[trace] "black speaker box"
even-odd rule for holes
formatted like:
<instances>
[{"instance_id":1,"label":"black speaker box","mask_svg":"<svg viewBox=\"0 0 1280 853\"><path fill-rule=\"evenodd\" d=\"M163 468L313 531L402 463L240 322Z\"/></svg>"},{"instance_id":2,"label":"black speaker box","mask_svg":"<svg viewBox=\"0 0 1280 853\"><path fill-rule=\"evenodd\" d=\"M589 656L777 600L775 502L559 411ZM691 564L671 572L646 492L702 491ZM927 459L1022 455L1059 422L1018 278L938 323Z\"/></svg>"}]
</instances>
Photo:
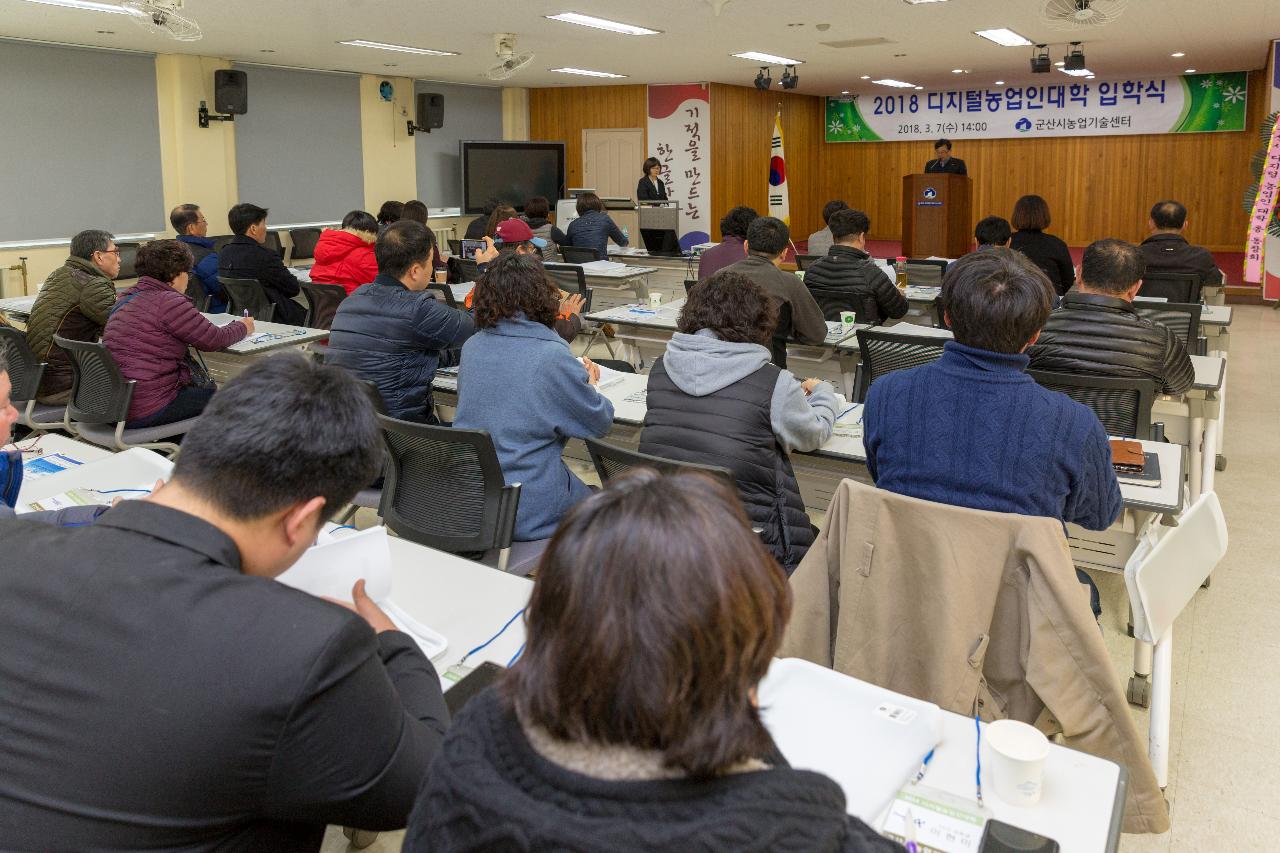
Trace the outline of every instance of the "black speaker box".
<instances>
[{"instance_id":1,"label":"black speaker box","mask_svg":"<svg viewBox=\"0 0 1280 853\"><path fill-rule=\"evenodd\" d=\"M417 98L417 108L416 123L420 128L435 129L444 127L444 95L437 93L418 93Z\"/></svg>"},{"instance_id":2,"label":"black speaker box","mask_svg":"<svg viewBox=\"0 0 1280 853\"><path fill-rule=\"evenodd\" d=\"M248 94L246 73L238 70L216 70L214 76L214 91L215 112L221 114L242 115L247 113L247 104Z\"/></svg>"}]
</instances>

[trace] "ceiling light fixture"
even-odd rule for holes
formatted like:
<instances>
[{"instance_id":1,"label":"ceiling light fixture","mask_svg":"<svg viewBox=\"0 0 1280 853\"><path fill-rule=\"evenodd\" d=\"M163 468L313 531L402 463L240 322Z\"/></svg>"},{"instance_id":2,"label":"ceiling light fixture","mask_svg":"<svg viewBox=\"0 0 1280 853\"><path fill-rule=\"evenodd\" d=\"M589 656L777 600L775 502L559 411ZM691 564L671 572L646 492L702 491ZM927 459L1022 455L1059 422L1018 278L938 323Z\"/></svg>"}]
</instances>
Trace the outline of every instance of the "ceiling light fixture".
<instances>
[{"instance_id":1,"label":"ceiling light fixture","mask_svg":"<svg viewBox=\"0 0 1280 853\"><path fill-rule=\"evenodd\" d=\"M871 80L870 75L861 75L860 79L865 80L869 80L870 78Z\"/></svg>"},{"instance_id":2,"label":"ceiling light fixture","mask_svg":"<svg viewBox=\"0 0 1280 853\"><path fill-rule=\"evenodd\" d=\"M775 65L792 66L804 63L803 61L787 58L765 53L753 51L731 54L732 57L738 58Z\"/></svg>"},{"instance_id":3,"label":"ceiling light fixture","mask_svg":"<svg viewBox=\"0 0 1280 853\"><path fill-rule=\"evenodd\" d=\"M943 2L947 2L947 0L904 0L904 2L910 5L921 5L926 4Z\"/></svg>"},{"instance_id":4,"label":"ceiling light fixture","mask_svg":"<svg viewBox=\"0 0 1280 853\"><path fill-rule=\"evenodd\" d=\"M115 14L136 15L132 11L118 5L108 3L92 2L88 0L27 0L30 2L54 6Z\"/></svg>"},{"instance_id":5,"label":"ceiling light fixture","mask_svg":"<svg viewBox=\"0 0 1280 853\"><path fill-rule=\"evenodd\" d=\"M1030 46L1034 43L1021 35L1007 28L992 29L975 31L973 34L998 44L1007 47Z\"/></svg>"},{"instance_id":6,"label":"ceiling light fixture","mask_svg":"<svg viewBox=\"0 0 1280 853\"><path fill-rule=\"evenodd\" d=\"M875 80L872 82L881 85L898 88L915 88L915 84L901 81L889 78Z\"/></svg>"},{"instance_id":7,"label":"ceiling light fixture","mask_svg":"<svg viewBox=\"0 0 1280 853\"><path fill-rule=\"evenodd\" d=\"M967 73L965 69L961 69L957 68L958 69L953 69L951 73L956 74L962 74Z\"/></svg>"},{"instance_id":8,"label":"ceiling light fixture","mask_svg":"<svg viewBox=\"0 0 1280 853\"><path fill-rule=\"evenodd\" d=\"M1180 52L1176 52L1169 54L1174 58L1181 58L1185 56L1185 52L1178 51Z\"/></svg>"},{"instance_id":9,"label":"ceiling light fixture","mask_svg":"<svg viewBox=\"0 0 1280 853\"><path fill-rule=\"evenodd\" d=\"M1184 73L1188 74L1192 74L1197 73L1197 70L1193 68L1188 68L1190 69L1185 69Z\"/></svg>"},{"instance_id":10,"label":"ceiling light fixture","mask_svg":"<svg viewBox=\"0 0 1280 853\"><path fill-rule=\"evenodd\" d=\"M624 78L628 75L623 75L614 73L568 67L557 68L549 69L549 71L562 73L593 77L619 79Z\"/></svg>"},{"instance_id":11,"label":"ceiling light fixture","mask_svg":"<svg viewBox=\"0 0 1280 853\"><path fill-rule=\"evenodd\" d=\"M1062 66L1066 71L1077 71L1085 68L1086 63L1084 53L1081 47L1081 42L1071 42L1071 50L1064 58Z\"/></svg>"},{"instance_id":12,"label":"ceiling light fixture","mask_svg":"<svg viewBox=\"0 0 1280 853\"><path fill-rule=\"evenodd\" d=\"M756 89L763 91L770 87L772 82L770 74L770 68L762 66L759 70L757 75L753 83Z\"/></svg>"},{"instance_id":13,"label":"ceiling light fixture","mask_svg":"<svg viewBox=\"0 0 1280 853\"><path fill-rule=\"evenodd\" d=\"M1087 68L1083 69L1073 69L1059 68L1058 70L1063 73L1075 77L1089 77L1094 76L1092 71L1088 70Z\"/></svg>"},{"instance_id":14,"label":"ceiling light fixture","mask_svg":"<svg viewBox=\"0 0 1280 853\"><path fill-rule=\"evenodd\" d=\"M841 93L843 95L847 95L851 94L849 90L842 90Z\"/></svg>"},{"instance_id":15,"label":"ceiling light fixture","mask_svg":"<svg viewBox=\"0 0 1280 853\"><path fill-rule=\"evenodd\" d=\"M418 55L441 56L457 56L458 54L454 52L377 42L360 39L337 42L341 45L371 48Z\"/></svg>"},{"instance_id":16,"label":"ceiling light fixture","mask_svg":"<svg viewBox=\"0 0 1280 853\"><path fill-rule=\"evenodd\" d=\"M1005 81L1001 80L996 80L998 81L994 81L994 85L1001 86L1005 85Z\"/></svg>"},{"instance_id":17,"label":"ceiling light fixture","mask_svg":"<svg viewBox=\"0 0 1280 853\"><path fill-rule=\"evenodd\" d=\"M785 90L790 90L796 88L799 82L799 78L794 65L786 67L780 81L781 87Z\"/></svg>"},{"instance_id":18,"label":"ceiling light fixture","mask_svg":"<svg viewBox=\"0 0 1280 853\"><path fill-rule=\"evenodd\" d=\"M1030 62L1030 69L1033 74L1048 73L1051 67L1051 61L1048 52L1047 45L1040 44L1035 46Z\"/></svg>"},{"instance_id":19,"label":"ceiling light fixture","mask_svg":"<svg viewBox=\"0 0 1280 853\"><path fill-rule=\"evenodd\" d=\"M627 35L638 36L660 34L660 31L595 17L575 12L569 12L560 14L544 16L549 19Z\"/></svg>"}]
</instances>

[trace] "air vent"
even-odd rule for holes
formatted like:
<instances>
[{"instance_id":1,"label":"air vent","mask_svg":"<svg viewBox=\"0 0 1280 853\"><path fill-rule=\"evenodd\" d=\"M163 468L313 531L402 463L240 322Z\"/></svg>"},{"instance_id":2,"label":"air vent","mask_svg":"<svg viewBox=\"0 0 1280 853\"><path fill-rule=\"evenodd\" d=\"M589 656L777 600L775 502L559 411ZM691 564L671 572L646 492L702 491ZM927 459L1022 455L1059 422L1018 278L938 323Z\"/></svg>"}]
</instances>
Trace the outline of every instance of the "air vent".
<instances>
[{"instance_id":1,"label":"air vent","mask_svg":"<svg viewBox=\"0 0 1280 853\"><path fill-rule=\"evenodd\" d=\"M865 47L895 43L893 41L883 37L876 37L874 38L846 39L848 40L820 42L821 45L839 49Z\"/></svg>"}]
</instances>

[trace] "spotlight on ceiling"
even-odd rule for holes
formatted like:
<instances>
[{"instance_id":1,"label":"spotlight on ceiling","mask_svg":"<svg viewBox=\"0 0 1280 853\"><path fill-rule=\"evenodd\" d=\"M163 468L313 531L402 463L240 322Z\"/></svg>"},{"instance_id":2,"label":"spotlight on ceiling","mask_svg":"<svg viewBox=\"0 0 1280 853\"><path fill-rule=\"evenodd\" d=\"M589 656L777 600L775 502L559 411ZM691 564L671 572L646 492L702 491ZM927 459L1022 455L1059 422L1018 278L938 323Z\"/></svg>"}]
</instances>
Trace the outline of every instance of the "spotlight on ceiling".
<instances>
[{"instance_id":1,"label":"spotlight on ceiling","mask_svg":"<svg viewBox=\"0 0 1280 853\"><path fill-rule=\"evenodd\" d=\"M1068 72L1082 70L1086 68L1085 56L1080 46L1081 42L1072 42L1070 52L1063 59L1063 70Z\"/></svg>"},{"instance_id":2,"label":"spotlight on ceiling","mask_svg":"<svg viewBox=\"0 0 1280 853\"><path fill-rule=\"evenodd\" d=\"M1049 73L1052 67L1052 62L1048 52L1047 45L1043 44L1039 44L1035 46L1030 63L1032 73Z\"/></svg>"},{"instance_id":3,"label":"spotlight on ceiling","mask_svg":"<svg viewBox=\"0 0 1280 853\"><path fill-rule=\"evenodd\" d=\"M754 81L755 87L759 90L766 90L770 88L772 82L769 69L768 67L761 67Z\"/></svg>"},{"instance_id":4,"label":"spotlight on ceiling","mask_svg":"<svg viewBox=\"0 0 1280 853\"><path fill-rule=\"evenodd\" d=\"M799 82L799 78L794 65L786 67L780 80L780 84L782 88L788 90L796 88Z\"/></svg>"}]
</instances>

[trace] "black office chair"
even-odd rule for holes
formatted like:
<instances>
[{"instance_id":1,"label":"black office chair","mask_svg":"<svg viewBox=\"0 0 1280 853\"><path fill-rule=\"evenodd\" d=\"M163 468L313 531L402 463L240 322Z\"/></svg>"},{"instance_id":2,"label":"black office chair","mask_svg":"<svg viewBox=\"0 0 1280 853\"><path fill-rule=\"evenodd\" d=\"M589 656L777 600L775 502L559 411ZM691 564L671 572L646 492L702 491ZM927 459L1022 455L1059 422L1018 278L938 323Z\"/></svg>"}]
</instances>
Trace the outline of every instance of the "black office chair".
<instances>
[{"instance_id":1,"label":"black office chair","mask_svg":"<svg viewBox=\"0 0 1280 853\"><path fill-rule=\"evenodd\" d=\"M462 252L461 244L461 240L457 239L448 239L447 242L452 256L461 256Z\"/></svg>"},{"instance_id":2,"label":"black office chair","mask_svg":"<svg viewBox=\"0 0 1280 853\"><path fill-rule=\"evenodd\" d=\"M544 267L548 274L562 290L571 293L579 293L585 297L587 293L587 287L585 273L581 267L573 264L549 263L544 263Z\"/></svg>"},{"instance_id":3,"label":"black office chair","mask_svg":"<svg viewBox=\"0 0 1280 853\"><path fill-rule=\"evenodd\" d=\"M1060 392L1089 407L1095 412L1109 435L1120 437L1148 439L1158 437L1152 432L1151 415L1152 405L1159 386L1154 379L1119 378L1088 376L1033 370L1028 370L1027 374L1043 387Z\"/></svg>"},{"instance_id":4,"label":"black office chair","mask_svg":"<svg viewBox=\"0 0 1280 853\"><path fill-rule=\"evenodd\" d=\"M285 259L285 250L281 239L278 232L274 231L268 231L265 236L264 246L277 252L282 261Z\"/></svg>"},{"instance_id":5,"label":"black office chair","mask_svg":"<svg viewBox=\"0 0 1280 853\"><path fill-rule=\"evenodd\" d=\"M946 260L912 258L907 260L905 265L908 281L912 286L919 286L936 287L940 286L948 264Z\"/></svg>"},{"instance_id":6,"label":"black office chair","mask_svg":"<svg viewBox=\"0 0 1280 853\"><path fill-rule=\"evenodd\" d=\"M934 321L934 327L937 328L951 330L946 321L945 312L941 298L933 301L932 310Z\"/></svg>"},{"instance_id":7,"label":"black office chair","mask_svg":"<svg viewBox=\"0 0 1280 853\"><path fill-rule=\"evenodd\" d=\"M481 274L480 273L477 262L473 259L457 257L461 280L457 283L475 282L479 280Z\"/></svg>"},{"instance_id":8,"label":"black office chair","mask_svg":"<svg viewBox=\"0 0 1280 853\"><path fill-rule=\"evenodd\" d=\"M796 254L795 259L798 271L804 271L816 261L825 255Z\"/></svg>"},{"instance_id":9,"label":"black office chair","mask_svg":"<svg viewBox=\"0 0 1280 853\"><path fill-rule=\"evenodd\" d=\"M686 297L690 294L692 290L699 282L699 280L695 278L687 278L683 280Z\"/></svg>"},{"instance_id":10,"label":"black office chair","mask_svg":"<svg viewBox=\"0 0 1280 853\"><path fill-rule=\"evenodd\" d=\"M519 484L507 485L491 438L487 432L413 423L378 414L387 453L380 513L387 526L400 536L426 546L476 559L503 571L526 574L534 568L547 541L512 542L520 491Z\"/></svg>"},{"instance_id":11,"label":"black office chair","mask_svg":"<svg viewBox=\"0 0 1280 853\"><path fill-rule=\"evenodd\" d=\"M338 307L347 296L345 288L339 285L308 282L299 282L303 294L308 304L308 311L304 325L309 328L322 329L330 329Z\"/></svg>"},{"instance_id":12,"label":"black office chair","mask_svg":"<svg viewBox=\"0 0 1280 853\"><path fill-rule=\"evenodd\" d=\"M322 233L322 229L310 227L289 229L292 246L290 257L293 261L305 259L313 259L316 245Z\"/></svg>"},{"instance_id":13,"label":"black office chair","mask_svg":"<svg viewBox=\"0 0 1280 853\"><path fill-rule=\"evenodd\" d=\"M777 321L771 343L771 362L784 370L787 366L787 343L793 333L792 306L785 302L779 305Z\"/></svg>"},{"instance_id":14,"label":"black office chair","mask_svg":"<svg viewBox=\"0 0 1280 853\"><path fill-rule=\"evenodd\" d=\"M455 297L452 289L450 285L433 282L427 285L427 289L434 298L445 303L448 307L456 309L460 307Z\"/></svg>"},{"instance_id":15,"label":"black office chair","mask_svg":"<svg viewBox=\"0 0 1280 853\"><path fill-rule=\"evenodd\" d=\"M1147 297L1166 298L1168 302L1184 304L1201 302L1202 281L1198 274L1157 273L1151 272L1144 275L1142 284L1137 295Z\"/></svg>"},{"instance_id":16,"label":"black office chair","mask_svg":"<svg viewBox=\"0 0 1280 853\"><path fill-rule=\"evenodd\" d=\"M235 239L235 235L221 235L210 238L213 242L213 248L214 252L219 252L228 244Z\"/></svg>"},{"instance_id":17,"label":"black office chair","mask_svg":"<svg viewBox=\"0 0 1280 853\"><path fill-rule=\"evenodd\" d=\"M1203 354L1203 340L1199 335L1200 320L1203 307L1200 303L1186 304L1182 303L1134 301L1131 305L1140 316L1167 327L1177 336L1189 354Z\"/></svg>"},{"instance_id":18,"label":"black office chair","mask_svg":"<svg viewBox=\"0 0 1280 853\"><path fill-rule=\"evenodd\" d=\"M36 397L46 364L37 360L27 341L25 333L8 325L0 324L0 352L3 352L8 365L8 373L11 384L10 400L19 413L19 422L34 431L42 432L63 427L66 405L49 405L37 403Z\"/></svg>"},{"instance_id":19,"label":"black office chair","mask_svg":"<svg viewBox=\"0 0 1280 853\"><path fill-rule=\"evenodd\" d=\"M569 246L560 246L561 256L565 264L583 264L598 261L602 259L600 251L594 248Z\"/></svg>"},{"instance_id":20,"label":"black office chair","mask_svg":"<svg viewBox=\"0 0 1280 853\"><path fill-rule=\"evenodd\" d=\"M860 354L855 393L855 401L861 403L865 402L869 386L877 379L890 373L931 363L941 358L946 338L904 334L877 328L873 329L859 329L856 333Z\"/></svg>"},{"instance_id":21,"label":"black office chair","mask_svg":"<svg viewBox=\"0 0 1280 853\"><path fill-rule=\"evenodd\" d=\"M129 279L139 277L136 268L136 254L142 244L135 242L118 242L116 245L119 251L120 265L120 270L116 277L117 280Z\"/></svg>"},{"instance_id":22,"label":"black office chair","mask_svg":"<svg viewBox=\"0 0 1280 853\"><path fill-rule=\"evenodd\" d=\"M154 427L126 428L126 421L136 381L125 379L113 357L102 343L71 340L54 335L54 343L68 353L73 370L73 382L70 400L66 408L63 425L66 430L94 444L119 450L140 447L152 449L171 455L177 455L179 444L162 440L184 435L199 418L193 418Z\"/></svg>"},{"instance_id":23,"label":"black office chair","mask_svg":"<svg viewBox=\"0 0 1280 853\"><path fill-rule=\"evenodd\" d=\"M246 279L218 276L218 280L228 297L228 313L241 317L246 309L255 321L271 322L273 317L275 306L269 299L261 283L255 279Z\"/></svg>"},{"instance_id":24,"label":"black office chair","mask_svg":"<svg viewBox=\"0 0 1280 853\"><path fill-rule=\"evenodd\" d=\"M593 464L602 484L631 468L639 466L653 467L663 473L675 473L683 471L697 471L722 479L736 492L736 480L733 474L728 468L703 464L673 460L615 446L596 439L588 438L584 440Z\"/></svg>"}]
</instances>

